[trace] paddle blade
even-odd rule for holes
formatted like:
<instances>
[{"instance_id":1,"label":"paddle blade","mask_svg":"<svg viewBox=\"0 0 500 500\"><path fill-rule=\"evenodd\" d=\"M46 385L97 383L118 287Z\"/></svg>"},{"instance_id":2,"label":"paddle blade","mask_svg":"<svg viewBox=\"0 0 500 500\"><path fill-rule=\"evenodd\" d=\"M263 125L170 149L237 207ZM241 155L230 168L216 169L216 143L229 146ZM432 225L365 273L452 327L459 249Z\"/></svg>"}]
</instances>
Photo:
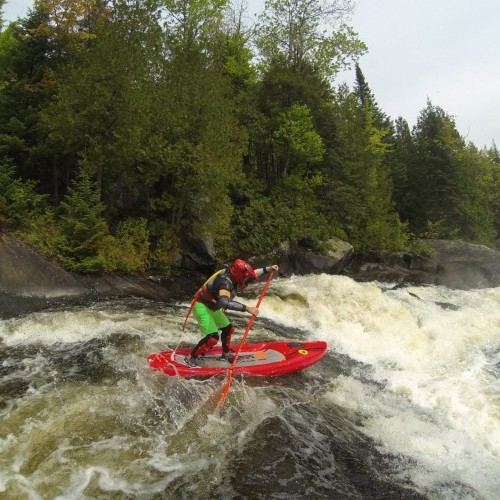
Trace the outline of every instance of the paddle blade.
<instances>
[{"instance_id":1,"label":"paddle blade","mask_svg":"<svg viewBox=\"0 0 500 500\"><path fill-rule=\"evenodd\" d=\"M238 347L228 372L227 378L225 383L223 387L216 406L216 410L220 409L224 403L230 388L232 375L232 370L237 361L240 352L243 345L244 344L252 326L256 316L252 314ZM263 289L259 297L256 307L258 309L260 306L263 299L266 294L269 287L271 281L273 277L274 271L271 271Z\"/></svg>"}]
</instances>

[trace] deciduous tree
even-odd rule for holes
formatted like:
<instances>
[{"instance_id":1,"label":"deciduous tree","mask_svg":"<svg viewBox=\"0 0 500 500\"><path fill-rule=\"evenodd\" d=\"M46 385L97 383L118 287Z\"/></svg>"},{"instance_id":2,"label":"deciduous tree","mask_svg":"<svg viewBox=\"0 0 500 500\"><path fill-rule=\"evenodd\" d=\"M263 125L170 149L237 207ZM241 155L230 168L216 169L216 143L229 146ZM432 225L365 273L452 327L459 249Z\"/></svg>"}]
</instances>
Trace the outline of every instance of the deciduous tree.
<instances>
[{"instance_id":1,"label":"deciduous tree","mask_svg":"<svg viewBox=\"0 0 500 500\"><path fill-rule=\"evenodd\" d=\"M356 34L345 22L353 12L354 2L350 0L266 0L265 9L259 18L256 33L256 42L265 61L270 62L280 55L284 57L290 66L297 68L305 64L309 64L321 71L323 76L331 78L365 52L366 46L358 39Z\"/></svg>"}]
</instances>

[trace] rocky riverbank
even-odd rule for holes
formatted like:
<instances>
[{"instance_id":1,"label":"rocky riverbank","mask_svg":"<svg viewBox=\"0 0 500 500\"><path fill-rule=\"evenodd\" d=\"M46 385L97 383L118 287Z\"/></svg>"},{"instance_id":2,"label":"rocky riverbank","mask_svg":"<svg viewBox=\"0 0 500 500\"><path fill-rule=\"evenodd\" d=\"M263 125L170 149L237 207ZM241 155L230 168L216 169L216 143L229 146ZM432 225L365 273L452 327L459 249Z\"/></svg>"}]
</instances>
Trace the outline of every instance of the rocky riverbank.
<instances>
[{"instance_id":1,"label":"rocky riverbank","mask_svg":"<svg viewBox=\"0 0 500 500\"><path fill-rule=\"evenodd\" d=\"M6 235L1 235L0 240L0 317L19 316L34 311L66 304L84 304L115 297L138 296L160 301L185 300L190 298L207 272L210 256L196 248L183 249L183 258L189 262L189 266L178 265L171 277L155 277L137 274L97 276L84 276L70 273L36 253L33 249ZM500 252L481 246L458 241L431 240L426 243L432 251L426 256L407 253L370 253L356 252L348 243L334 239L327 241L321 254L305 247L294 248L284 245L271 255L251 261L257 266L277 261L285 275L298 275L323 273L347 275L358 281L372 281L389 282L401 286L412 284L440 285L460 289L483 288L500 286Z\"/></svg>"},{"instance_id":2,"label":"rocky riverbank","mask_svg":"<svg viewBox=\"0 0 500 500\"><path fill-rule=\"evenodd\" d=\"M68 272L56 264L44 258L28 246L6 235L1 235L0 240L0 317L19 316L31 312L65 304L84 305L91 302L115 297L138 296L160 301L168 301L190 297L198 285L201 275L195 271L177 272L173 277L153 277L138 274L95 276L80 275Z\"/></svg>"}]
</instances>

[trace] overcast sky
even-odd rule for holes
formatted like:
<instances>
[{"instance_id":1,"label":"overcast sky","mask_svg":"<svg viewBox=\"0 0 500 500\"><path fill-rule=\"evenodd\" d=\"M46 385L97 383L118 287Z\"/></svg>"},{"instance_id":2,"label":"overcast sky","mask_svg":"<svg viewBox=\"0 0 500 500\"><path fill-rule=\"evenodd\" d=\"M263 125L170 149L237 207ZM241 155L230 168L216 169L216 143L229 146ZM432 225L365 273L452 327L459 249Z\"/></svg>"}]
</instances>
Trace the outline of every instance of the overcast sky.
<instances>
[{"instance_id":1,"label":"overcast sky","mask_svg":"<svg viewBox=\"0 0 500 500\"><path fill-rule=\"evenodd\" d=\"M493 140L500 146L500 0L358 0L356 11L350 23L363 41L368 45L369 53L361 58L360 65L366 79L382 110L394 119L401 115L413 126L421 110L426 106L427 98L454 117L460 134L480 147L491 145ZM24 16L32 4L32 0L9 0L4 7L4 16L8 21ZM252 9L262 9L265 0L246 0ZM354 78L354 72L342 76L352 86Z\"/></svg>"},{"instance_id":2,"label":"overcast sky","mask_svg":"<svg viewBox=\"0 0 500 500\"><path fill-rule=\"evenodd\" d=\"M493 140L500 146L500 0L359 0L351 24L368 47L369 53L361 58L360 66L382 110L393 118L403 116L412 126L416 121L419 113L426 106L427 98L454 117L460 134L480 147L490 146Z\"/></svg>"}]
</instances>

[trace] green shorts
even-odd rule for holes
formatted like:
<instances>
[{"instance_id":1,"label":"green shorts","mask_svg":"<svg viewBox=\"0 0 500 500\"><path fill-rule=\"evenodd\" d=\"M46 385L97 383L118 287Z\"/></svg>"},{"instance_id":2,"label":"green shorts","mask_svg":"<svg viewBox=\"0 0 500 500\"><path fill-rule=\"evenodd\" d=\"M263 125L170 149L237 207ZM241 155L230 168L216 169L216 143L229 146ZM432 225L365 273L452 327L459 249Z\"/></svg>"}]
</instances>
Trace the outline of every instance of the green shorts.
<instances>
[{"instance_id":1,"label":"green shorts","mask_svg":"<svg viewBox=\"0 0 500 500\"><path fill-rule=\"evenodd\" d=\"M229 325L230 321L229 320L221 309L213 311L201 302L196 302L193 309L193 314L199 325L201 333L204 336L208 334L217 333L221 329Z\"/></svg>"}]
</instances>

